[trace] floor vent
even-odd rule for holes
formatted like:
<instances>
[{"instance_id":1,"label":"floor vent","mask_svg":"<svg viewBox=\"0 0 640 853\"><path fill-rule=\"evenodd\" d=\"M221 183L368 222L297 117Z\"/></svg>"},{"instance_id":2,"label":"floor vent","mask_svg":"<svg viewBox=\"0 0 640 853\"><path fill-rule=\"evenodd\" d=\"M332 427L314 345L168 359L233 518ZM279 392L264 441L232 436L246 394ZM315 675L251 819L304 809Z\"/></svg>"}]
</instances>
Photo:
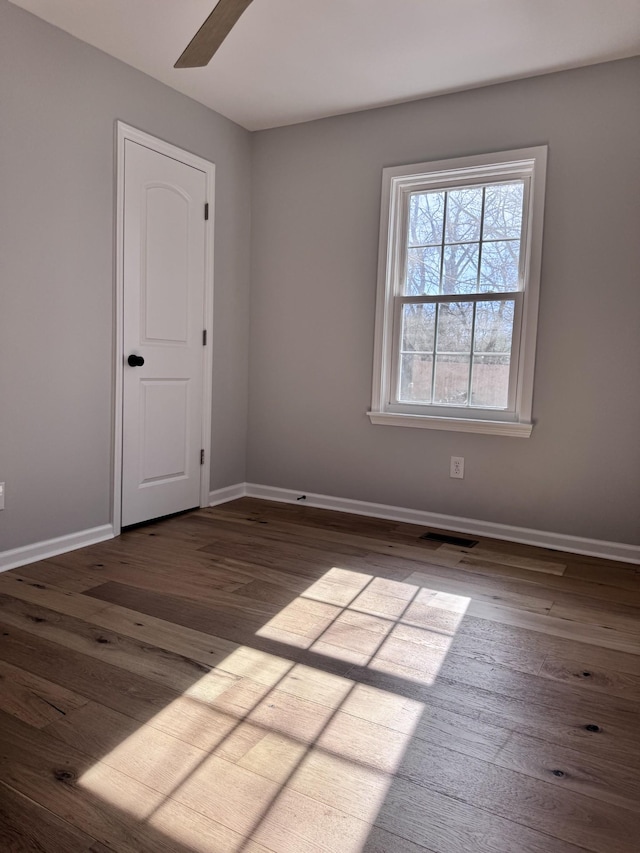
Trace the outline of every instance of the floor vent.
<instances>
[{"instance_id":1,"label":"floor vent","mask_svg":"<svg viewBox=\"0 0 640 853\"><path fill-rule=\"evenodd\" d=\"M429 532L427 532L420 537L420 539L447 544L454 545L460 547L472 548L478 544L479 540L471 539L453 535Z\"/></svg>"}]
</instances>

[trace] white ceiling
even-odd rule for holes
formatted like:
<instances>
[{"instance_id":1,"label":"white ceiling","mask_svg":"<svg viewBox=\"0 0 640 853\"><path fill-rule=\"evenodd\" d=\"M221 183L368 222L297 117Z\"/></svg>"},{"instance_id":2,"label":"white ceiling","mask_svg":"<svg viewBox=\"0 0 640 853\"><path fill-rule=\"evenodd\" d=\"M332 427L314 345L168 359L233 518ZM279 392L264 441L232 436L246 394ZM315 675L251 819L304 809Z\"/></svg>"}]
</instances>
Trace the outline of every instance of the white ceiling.
<instances>
[{"instance_id":1,"label":"white ceiling","mask_svg":"<svg viewBox=\"0 0 640 853\"><path fill-rule=\"evenodd\" d=\"M206 105L251 130L263 129L505 81L640 54L640 0L254 0L207 68L175 70L172 66L217 0L12 0L15 4Z\"/></svg>"}]
</instances>

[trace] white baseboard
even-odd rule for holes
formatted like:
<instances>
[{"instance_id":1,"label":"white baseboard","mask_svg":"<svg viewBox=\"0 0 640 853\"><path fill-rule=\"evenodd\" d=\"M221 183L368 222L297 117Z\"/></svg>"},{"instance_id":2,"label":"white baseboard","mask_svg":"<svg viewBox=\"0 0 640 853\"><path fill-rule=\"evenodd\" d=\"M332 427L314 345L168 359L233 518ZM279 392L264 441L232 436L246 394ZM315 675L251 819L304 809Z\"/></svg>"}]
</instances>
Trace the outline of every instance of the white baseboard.
<instances>
[{"instance_id":1,"label":"white baseboard","mask_svg":"<svg viewBox=\"0 0 640 853\"><path fill-rule=\"evenodd\" d=\"M632 563L640 563L640 546L604 541L453 516L374 503L247 483L244 492L247 496L280 502L304 504L315 507L427 526L526 544L573 553Z\"/></svg>"},{"instance_id":2,"label":"white baseboard","mask_svg":"<svg viewBox=\"0 0 640 853\"><path fill-rule=\"evenodd\" d=\"M8 570L74 550L110 539L114 537L114 525L108 524L60 537L5 551L0 552L0 572Z\"/></svg>"},{"instance_id":3,"label":"white baseboard","mask_svg":"<svg viewBox=\"0 0 640 853\"><path fill-rule=\"evenodd\" d=\"M585 538L399 507L248 483L240 483L210 492L208 505L215 506L246 496L279 502L301 504L338 511L472 534L591 556L636 564L640 564L640 546ZM0 552L0 572L5 571L110 539L114 537L114 526L109 524L6 551Z\"/></svg>"},{"instance_id":4,"label":"white baseboard","mask_svg":"<svg viewBox=\"0 0 640 853\"><path fill-rule=\"evenodd\" d=\"M233 500L246 496L246 483L240 483L209 492L209 506L213 507L227 502Z\"/></svg>"}]
</instances>

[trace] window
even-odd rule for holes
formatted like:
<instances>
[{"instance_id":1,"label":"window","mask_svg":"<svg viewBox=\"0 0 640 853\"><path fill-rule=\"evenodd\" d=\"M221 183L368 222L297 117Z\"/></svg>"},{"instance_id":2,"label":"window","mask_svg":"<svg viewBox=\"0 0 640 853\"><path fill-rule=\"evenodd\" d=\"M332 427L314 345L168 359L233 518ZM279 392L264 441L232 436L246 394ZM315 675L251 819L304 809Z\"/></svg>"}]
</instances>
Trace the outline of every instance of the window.
<instances>
[{"instance_id":1,"label":"window","mask_svg":"<svg viewBox=\"0 0 640 853\"><path fill-rule=\"evenodd\" d=\"M531 413L540 267L546 147L384 169L375 352L373 400L369 417L373 423L491 433L527 437L532 431Z\"/></svg>"}]
</instances>

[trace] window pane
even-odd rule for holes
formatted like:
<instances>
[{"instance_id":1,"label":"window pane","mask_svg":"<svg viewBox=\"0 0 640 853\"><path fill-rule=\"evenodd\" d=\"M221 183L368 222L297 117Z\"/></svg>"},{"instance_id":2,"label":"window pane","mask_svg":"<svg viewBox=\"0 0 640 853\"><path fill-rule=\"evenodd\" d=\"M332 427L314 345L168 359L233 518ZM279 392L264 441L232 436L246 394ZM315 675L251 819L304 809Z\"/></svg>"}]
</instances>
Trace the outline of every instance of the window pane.
<instances>
[{"instance_id":1,"label":"window pane","mask_svg":"<svg viewBox=\"0 0 640 853\"><path fill-rule=\"evenodd\" d=\"M520 244L519 240L483 243L480 279L480 292L503 292L518 290L518 273Z\"/></svg>"},{"instance_id":2,"label":"window pane","mask_svg":"<svg viewBox=\"0 0 640 853\"><path fill-rule=\"evenodd\" d=\"M470 362L469 356L447 355L439 355L436 357L434 403L446 405L466 405L468 392L469 366Z\"/></svg>"},{"instance_id":3,"label":"window pane","mask_svg":"<svg viewBox=\"0 0 640 853\"><path fill-rule=\"evenodd\" d=\"M406 402L414 402L431 403L431 393L433 351L435 340L435 330L436 306L432 304L404 305L402 319L402 348L400 368L400 385L399 400Z\"/></svg>"},{"instance_id":4,"label":"window pane","mask_svg":"<svg viewBox=\"0 0 640 853\"><path fill-rule=\"evenodd\" d=\"M436 306L432 304L425 304L421 305L404 305L402 320L402 352L433 352L435 336L435 324Z\"/></svg>"},{"instance_id":5,"label":"window pane","mask_svg":"<svg viewBox=\"0 0 640 853\"><path fill-rule=\"evenodd\" d=\"M440 285L441 247L430 247L426 248L409 248L407 259L407 276L403 295L437 295L440 291Z\"/></svg>"},{"instance_id":6,"label":"window pane","mask_svg":"<svg viewBox=\"0 0 640 853\"><path fill-rule=\"evenodd\" d=\"M471 348L473 317L473 302L458 302L456 303L444 303L439 306L437 349L437 353L464 353L469 352Z\"/></svg>"},{"instance_id":7,"label":"window pane","mask_svg":"<svg viewBox=\"0 0 640 853\"><path fill-rule=\"evenodd\" d=\"M431 403L431 390L433 354L417 354L409 353L401 356L400 392L399 399L404 402L410 402Z\"/></svg>"},{"instance_id":8,"label":"window pane","mask_svg":"<svg viewBox=\"0 0 640 853\"><path fill-rule=\"evenodd\" d=\"M447 207L445 241L447 243L467 241L476 241L480 239L480 227L482 208L482 199L483 191L480 187L476 188L449 191L447 195Z\"/></svg>"},{"instance_id":9,"label":"window pane","mask_svg":"<svg viewBox=\"0 0 640 853\"><path fill-rule=\"evenodd\" d=\"M514 300L502 301L478 302L476 310L476 325L474 347L475 353L510 353L511 349L514 318Z\"/></svg>"},{"instance_id":10,"label":"window pane","mask_svg":"<svg viewBox=\"0 0 640 853\"><path fill-rule=\"evenodd\" d=\"M430 193L411 193L409 204L408 245L412 246L442 243L445 192L432 192Z\"/></svg>"},{"instance_id":11,"label":"window pane","mask_svg":"<svg viewBox=\"0 0 640 853\"><path fill-rule=\"evenodd\" d=\"M434 403L449 405L465 405L467 402L473 318L473 302L460 302L462 303L440 304L438 314L437 350L435 372Z\"/></svg>"},{"instance_id":12,"label":"window pane","mask_svg":"<svg viewBox=\"0 0 640 853\"><path fill-rule=\"evenodd\" d=\"M477 289L477 284L479 249L479 243L445 246L442 286L442 294L456 294L475 293Z\"/></svg>"},{"instance_id":13,"label":"window pane","mask_svg":"<svg viewBox=\"0 0 640 853\"><path fill-rule=\"evenodd\" d=\"M482 302L477 304L471 398L471 406L506 408L508 404L508 395L510 364L510 354L512 341L515 304L513 300Z\"/></svg>"},{"instance_id":14,"label":"window pane","mask_svg":"<svg viewBox=\"0 0 640 853\"><path fill-rule=\"evenodd\" d=\"M475 355L473 365L471 405L477 407L506 408L508 404L508 392L510 365L510 355Z\"/></svg>"},{"instance_id":15,"label":"window pane","mask_svg":"<svg viewBox=\"0 0 640 853\"><path fill-rule=\"evenodd\" d=\"M498 239L520 238L521 232L524 182L491 186L486 188L484 221L483 226L483 239L487 240Z\"/></svg>"}]
</instances>

